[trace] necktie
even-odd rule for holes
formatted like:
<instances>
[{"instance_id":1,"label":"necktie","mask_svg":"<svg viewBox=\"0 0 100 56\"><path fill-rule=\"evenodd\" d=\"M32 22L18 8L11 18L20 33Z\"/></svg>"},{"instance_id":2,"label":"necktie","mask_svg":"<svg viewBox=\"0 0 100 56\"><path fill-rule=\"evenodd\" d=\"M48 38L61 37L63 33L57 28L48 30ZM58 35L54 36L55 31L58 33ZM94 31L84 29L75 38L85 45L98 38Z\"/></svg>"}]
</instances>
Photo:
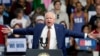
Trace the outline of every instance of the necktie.
<instances>
[{"instance_id":1,"label":"necktie","mask_svg":"<svg viewBox=\"0 0 100 56\"><path fill-rule=\"evenodd\" d=\"M49 49L50 41L50 28L52 27L48 27L47 38L48 40L46 49Z\"/></svg>"}]
</instances>

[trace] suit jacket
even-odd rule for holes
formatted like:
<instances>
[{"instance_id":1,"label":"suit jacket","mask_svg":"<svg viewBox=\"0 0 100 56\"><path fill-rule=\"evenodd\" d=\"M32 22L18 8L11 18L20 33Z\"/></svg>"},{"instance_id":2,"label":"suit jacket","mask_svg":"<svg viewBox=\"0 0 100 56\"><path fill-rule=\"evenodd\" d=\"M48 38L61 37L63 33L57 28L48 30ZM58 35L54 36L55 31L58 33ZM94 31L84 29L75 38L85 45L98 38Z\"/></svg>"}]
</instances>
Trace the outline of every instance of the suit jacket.
<instances>
[{"instance_id":1,"label":"suit jacket","mask_svg":"<svg viewBox=\"0 0 100 56\"><path fill-rule=\"evenodd\" d=\"M63 25L55 24L54 25L57 39L57 45L58 49L62 49L62 50L64 54L64 56L66 55L65 49L66 51L65 46L65 37L68 36L82 37L83 39L84 35L83 33L78 33L70 31L64 28ZM33 47L31 48L36 49L38 49L39 45L39 40L43 29L45 25L46 24L37 24L34 28L20 29L16 29L12 32L16 34L21 34L25 35L26 34L30 34L34 35L33 42Z\"/></svg>"}]
</instances>

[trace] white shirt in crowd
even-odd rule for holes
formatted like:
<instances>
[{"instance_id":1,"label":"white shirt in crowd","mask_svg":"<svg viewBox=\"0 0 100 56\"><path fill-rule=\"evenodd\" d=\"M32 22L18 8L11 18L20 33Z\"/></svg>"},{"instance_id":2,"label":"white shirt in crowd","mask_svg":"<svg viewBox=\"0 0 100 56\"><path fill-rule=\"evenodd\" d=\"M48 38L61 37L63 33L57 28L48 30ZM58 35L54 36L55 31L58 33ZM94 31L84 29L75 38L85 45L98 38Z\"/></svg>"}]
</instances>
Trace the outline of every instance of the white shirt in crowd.
<instances>
[{"instance_id":1,"label":"white shirt in crowd","mask_svg":"<svg viewBox=\"0 0 100 56\"><path fill-rule=\"evenodd\" d=\"M67 25L67 29L69 29L69 18L67 14L67 13L60 11L59 14L56 14L54 10L51 10L51 12L54 12L56 16L56 21L54 22L58 24L62 21L65 21Z\"/></svg>"},{"instance_id":2,"label":"white shirt in crowd","mask_svg":"<svg viewBox=\"0 0 100 56\"><path fill-rule=\"evenodd\" d=\"M23 18L21 19L19 19L15 18L11 20L11 24L10 24L12 28L16 23L18 23L22 24L22 27L25 28L27 27L27 20Z\"/></svg>"},{"instance_id":3,"label":"white shirt in crowd","mask_svg":"<svg viewBox=\"0 0 100 56\"><path fill-rule=\"evenodd\" d=\"M50 42L49 49L57 49L57 42L55 29L53 24L50 29ZM46 38L47 38L48 27L46 25L43 29L41 36L41 38L45 39ZM39 42L39 49L43 49L43 46L42 48ZM42 41L45 43L45 40Z\"/></svg>"}]
</instances>

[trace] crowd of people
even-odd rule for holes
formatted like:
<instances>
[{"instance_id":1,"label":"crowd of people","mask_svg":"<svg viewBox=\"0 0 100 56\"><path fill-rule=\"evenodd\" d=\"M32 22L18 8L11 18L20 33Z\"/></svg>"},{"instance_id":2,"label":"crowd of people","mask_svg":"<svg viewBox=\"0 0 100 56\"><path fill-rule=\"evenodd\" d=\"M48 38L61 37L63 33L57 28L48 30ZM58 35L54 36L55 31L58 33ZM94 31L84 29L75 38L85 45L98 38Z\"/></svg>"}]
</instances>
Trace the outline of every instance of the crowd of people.
<instances>
[{"instance_id":1,"label":"crowd of people","mask_svg":"<svg viewBox=\"0 0 100 56\"><path fill-rule=\"evenodd\" d=\"M4 26L5 28L5 25L9 25L12 29L27 28L35 27L38 24L43 24L47 23L45 21L46 15L44 15L48 12L52 12L56 15L54 16L51 15L51 16L56 18L55 20L55 24L62 24L64 27L65 28L78 33L88 33L86 34L93 32L93 34L100 34L100 0L12 0L11 5L9 6L7 6L1 3L0 6L0 25L4 25L2 27ZM26 35L12 34L8 35L10 34L4 34L5 39L10 38L26 38L33 37L34 39L33 35ZM75 43L74 37L70 37L71 43L73 43L71 47L71 48L67 49L69 50L73 50L69 52L69 53L73 51L74 53L69 54L71 55L75 55L77 54L76 49L77 49ZM95 38L97 41L96 51L100 51L100 38L99 40L100 35L98 35L97 38ZM97 13L89 18L89 12L93 12L92 11ZM0 44L4 44L6 45L4 40L0 40ZM48 23L52 23L50 22L48 21ZM27 40L27 42L31 42L29 41ZM32 47L27 47L30 48ZM34 34L36 34L35 32Z\"/></svg>"}]
</instances>

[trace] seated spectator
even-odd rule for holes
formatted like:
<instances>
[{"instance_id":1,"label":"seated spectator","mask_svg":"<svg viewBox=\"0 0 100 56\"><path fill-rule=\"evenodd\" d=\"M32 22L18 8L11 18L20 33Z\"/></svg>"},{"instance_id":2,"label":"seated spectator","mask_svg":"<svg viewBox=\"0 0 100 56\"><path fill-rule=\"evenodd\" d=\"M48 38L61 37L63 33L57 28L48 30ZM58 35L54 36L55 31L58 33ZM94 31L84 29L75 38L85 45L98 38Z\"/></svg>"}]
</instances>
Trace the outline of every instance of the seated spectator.
<instances>
[{"instance_id":1,"label":"seated spectator","mask_svg":"<svg viewBox=\"0 0 100 56\"><path fill-rule=\"evenodd\" d=\"M67 25L68 30L69 28L69 20L68 15L64 12L61 11L60 8L61 10L61 5L62 5L60 1L55 1L53 5L54 5L54 9L50 11L53 12L54 12L56 16L56 21L54 22L58 24L62 21L65 21Z\"/></svg>"},{"instance_id":2,"label":"seated spectator","mask_svg":"<svg viewBox=\"0 0 100 56\"><path fill-rule=\"evenodd\" d=\"M55 1L61 1L59 0L52 0L52 3L49 5L48 10L48 11L52 11L50 10L54 9L54 5ZM61 9L59 9L63 12L66 12L66 8L65 4L61 3Z\"/></svg>"},{"instance_id":3,"label":"seated spectator","mask_svg":"<svg viewBox=\"0 0 100 56\"><path fill-rule=\"evenodd\" d=\"M22 27L25 28L29 25L27 25L27 21L23 16L23 10L19 8L17 10L16 8L15 15L16 13L16 18L12 19L11 22L11 27L12 27L17 23L22 24Z\"/></svg>"},{"instance_id":4,"label":"seated spectator","mask_svg":"<svg viewBox=\"0 0 100 56\"><path fill-rule=\"evenodd\" d=\"M10 19L8 17L3 14L4 10L3 4L0 4L0 24L3 25L9 25L10 23Z\"/></svg>"},{"instance_id":5,"label":"seated spectator","mask_svg":"<svg viewBox=\"0 0 100 56\"><path fill-rule=\"evenodd\" d=\"M60 24L64 25L64 26L67 30L67 25L65 21L61 21Z\"/></svg>"},{"instance_id":6,"label":"seated spectator","mask_svg":"<svg viewBox=\"0 0 100 56\"><path fill-rule=\"evenodd\" d=\"M71 21L70 22L71 26L70 24L70 29L74 31L81 32L81 30L82 26L88 22L88 17L87 13L83 12L82 10L82 6L80 2L77 2L76 5L76 11L75 12L71 14L70 19Z\"/></svg>"},{"instance_id":7,"label":"seated spectator","mask_svg":"<svg viewBox=\"0 0 100 56\"><path fill-rule=\"evenodd\" d=\"M93 31L96 27L95 24L95 22L99 17L100 19L100 5L96 5L96 15L92 16L90 19L89 23L91 26Z\"/></svg>"}]
</instances>

